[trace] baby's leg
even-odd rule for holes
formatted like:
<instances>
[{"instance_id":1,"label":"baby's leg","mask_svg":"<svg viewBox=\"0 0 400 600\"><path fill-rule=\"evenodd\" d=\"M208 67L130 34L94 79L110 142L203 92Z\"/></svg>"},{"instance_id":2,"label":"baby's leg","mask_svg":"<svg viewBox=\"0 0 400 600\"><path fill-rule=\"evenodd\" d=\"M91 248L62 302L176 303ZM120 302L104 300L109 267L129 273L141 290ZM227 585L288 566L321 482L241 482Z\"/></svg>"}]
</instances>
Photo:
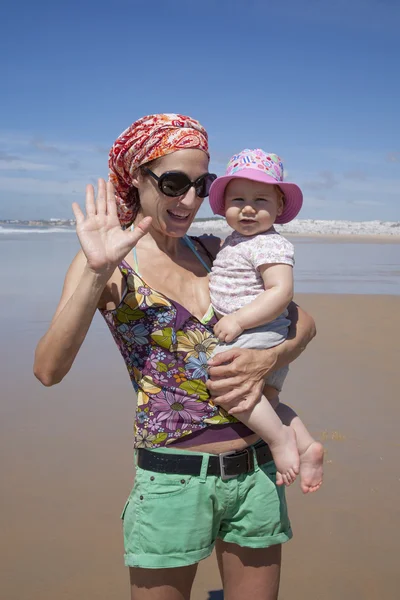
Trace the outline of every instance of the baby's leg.
<instances>
[{"instance_id":1,"label":"baby's leg","mask_svg":"<svg viewBox=\"0 0 400 600\"><path fill-rule=\"evenodd\" d=\"M322 484L323 474L323 462L324 450L322 444L313 439L304 424L298 416L289 406L280 403L276 411L283 424L294 429L297 440L297 445L300 456L300 485L303 493L313 492L318 490ZM283 481L277 481L277 483L283 483Z\"/></svg>"},{"instance_id":2,"label":"baby's leg","mask_svg":"<svg viewBox=\"0 0 400 600\"><path fill-rule=\"evenodd\" d=\"M299 453L297 447L296 437L294 428L286 426L278 416L265 396L262 396L257 405L253 409L236 414L235 416L268 443L279 473L281 474L282 482L288 485L293 482L299 472Z\"/></svg>"},{"instance_id":3,"label":"baby's leg","mask_svg":"<svg viewBox=\"0 0 400 600\"><path fill-rule=\"evenodd\" d=\"M299 456L294 429L284 425L265 396L262 396L259 402L253 409L235 414L237 418L268 443L279 473L279 480L287 485L293 482L299 471ZM229 344L220 344L213 350L213 355L223 352L231 347L254 348L266 348L277 344L276 339L274 345L270 338L270 330L265 330L265 327L255 328L244 333ZM278 374L279 384L283 381L288 369L280 369Z\"/></svg>"}]
</instances>

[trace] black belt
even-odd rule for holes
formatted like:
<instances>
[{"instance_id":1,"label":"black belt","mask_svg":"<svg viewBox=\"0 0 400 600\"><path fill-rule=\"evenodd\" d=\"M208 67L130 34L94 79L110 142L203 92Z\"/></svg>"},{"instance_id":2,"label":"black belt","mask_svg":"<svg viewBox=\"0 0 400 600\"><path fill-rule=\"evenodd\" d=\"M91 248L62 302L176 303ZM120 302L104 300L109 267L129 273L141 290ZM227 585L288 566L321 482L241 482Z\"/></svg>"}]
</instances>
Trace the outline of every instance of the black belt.
<instances>
[{"instance_id":1,"label":"black belt","mask_svg":"<svg viewBox=\"0 0 400 600\"><path fill-rule=\"evenodd\" d=\"M224 453L217 455L210 455L208 464L207 475L219 476L223 479L229 479L254 470L254 458L253 447L255 452L258 464L261 465L273 460L271 452L268 445L264 442L259 442L256 446L247 448L242 451ZM162 473L186 475L200 475L203 458L202 456L190 453L184 454L174 454L159 452L154 452L143 449L139 449L137 455L137 463L140 468L150 471Z\"/></svg>"}]
</instances>

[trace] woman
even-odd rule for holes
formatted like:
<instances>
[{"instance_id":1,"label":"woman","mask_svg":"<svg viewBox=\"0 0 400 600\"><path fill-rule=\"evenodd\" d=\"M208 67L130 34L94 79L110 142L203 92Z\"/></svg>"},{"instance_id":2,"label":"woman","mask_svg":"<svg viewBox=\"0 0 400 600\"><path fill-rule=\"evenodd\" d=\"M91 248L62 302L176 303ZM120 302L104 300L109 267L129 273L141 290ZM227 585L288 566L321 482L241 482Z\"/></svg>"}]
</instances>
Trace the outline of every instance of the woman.
<instances>
[{"instance_id":1,"label":"woman","mask_svg":"<svg viewBox=\"0 0 400 600\"><path fill-rule=\"evenodd\" d=\"M238 600L252 593L259 598L277 599L282 543L291 537L283 489L275 486L275 471L268 447L231 415L257 403L266 374L295 360L315 334L313 320L292 303L290 308L291 334L286 342L270 350L236 349L214 357L207 380L208 359L217 342L212 330L216 320L210 309L207 275L221 241L212 237L192 239L185 236L215 177L208 173L208 135L197 121L181 115L155 115L138 120L119 137L110 152L110 183L99 180L96 202L92 185L86 188L86 217L74 203L78 235L82 248L67 271L62 297L48 331L37 346L34 374L47 386L60 382L70 369L89 328L96 309L100 309L120 349L139 399L135 422L136 474L134 487L123 512L126 565L130 567L132 600L188 600L198 562L216 549L226 600ZM277 391L271 388L266 396L277 405Z\"/></svg>"}]
</instances>

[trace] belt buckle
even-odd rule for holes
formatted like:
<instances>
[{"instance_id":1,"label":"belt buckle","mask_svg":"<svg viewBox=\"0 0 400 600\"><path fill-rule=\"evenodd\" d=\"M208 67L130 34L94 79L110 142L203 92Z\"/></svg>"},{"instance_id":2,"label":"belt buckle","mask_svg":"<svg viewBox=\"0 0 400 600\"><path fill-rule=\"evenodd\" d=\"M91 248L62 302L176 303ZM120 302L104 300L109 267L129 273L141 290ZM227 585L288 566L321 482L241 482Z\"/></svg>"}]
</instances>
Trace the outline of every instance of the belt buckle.
<instances>
[{"instance_id":1,"label":"belt buckle","mask_svg":"<svg viewBox=\"0 0 400 600\"><path fill-rule=\"evenodd\" d=\"M232 479L233 478L237 477L237 475L227 475L225 471L224 458L227 456L232 456L237 452L225 452L219 454L220 473L221 478L223 481Z\"/></svg>"},{"instance_id":2,"label":"belt buckle","mask_svg":"<svg viewBox=\"0 0 400 600\"><path fill-rule=\"evenodd\" d=\"M238 476L240 473L229 475L226 474L224 462L224 458L227 456L233 456L236 454L240 454L245 451L247 455L247 473L254 469L254 457L252 448L248 447L240 451L220 453L218 456L219 457L220 471L220 476L223 481L232 479Z\"/></svg>"}]
</instances>

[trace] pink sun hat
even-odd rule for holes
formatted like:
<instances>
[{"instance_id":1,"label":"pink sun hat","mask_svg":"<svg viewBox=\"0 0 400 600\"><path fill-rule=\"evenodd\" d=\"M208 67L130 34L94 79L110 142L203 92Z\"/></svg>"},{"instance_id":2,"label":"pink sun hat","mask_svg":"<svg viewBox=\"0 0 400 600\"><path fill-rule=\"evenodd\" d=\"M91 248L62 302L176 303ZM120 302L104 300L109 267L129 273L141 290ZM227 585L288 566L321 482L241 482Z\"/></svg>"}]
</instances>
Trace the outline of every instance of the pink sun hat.
<instances>
[{"instance_id":1,"label":"pink sun hat","mask_svg":"<svg viewBox=\"0 0 400 600\"><path fill-rule=\"evenodd\" d=\"M225 208L224 195L226 187L231 180L235 178L243 178L267 184L274 184L279 186L285 196L283 213L275 219L276 224L282 224L287 223L294 219L300 211L303 203L303 195L301 190L296 184L284 182L283 177L284 170L282 161L276 154L264 152L262 149L245 149L239 153L233 156L230 160L228 164L225 176L219 177L212 183L209 196L209 201L214 214L225 216Z\"/></svg>"}]
</instances>

